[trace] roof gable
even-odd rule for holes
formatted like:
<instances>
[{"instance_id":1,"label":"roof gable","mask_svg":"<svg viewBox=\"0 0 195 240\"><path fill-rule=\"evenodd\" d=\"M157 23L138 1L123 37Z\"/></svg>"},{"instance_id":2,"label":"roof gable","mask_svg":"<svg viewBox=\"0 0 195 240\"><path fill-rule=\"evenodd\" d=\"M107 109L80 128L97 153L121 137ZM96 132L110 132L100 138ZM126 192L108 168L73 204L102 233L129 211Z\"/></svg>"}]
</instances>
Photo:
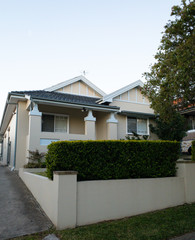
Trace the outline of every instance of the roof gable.
<instances>
[{"instance_id":1,"label":"roof gable","mask_svg":"<svg viewBox=\"0 0 195 240\"><path fill-rule=\"evenodd\" d=\"M140 80L137 81L132 83L118 90L107 95L102 98L101 103L109 102L113 102L113 99L124 93L126 93L128 91L133 89L134 88L139 87L143 87L144 83L143 85L143 82Z\"/></svg>"},{"instance_id":2,"label":"roof gable","mask_svg":"<svg viewBox=\"0 0 195 240\"><path fill-rule=\"evenodd\" d=\"M77 83L77 82L81 82L80 81L87 85L89 88L90 89L91 89L96 92L99 96L100 97L104 97L106 94L100 89L87 79L83 76L81 76L83 75L76 77L66 81L60 83L45 89L43 90L52 92L57 91L59 91L66 88L66 89L70 86ZM87 94L79 94L82 95L89 95ZM97 97L97 95L94 96ZM72 93L71 91L70 93Z\"/></svg>"}]
</instances>

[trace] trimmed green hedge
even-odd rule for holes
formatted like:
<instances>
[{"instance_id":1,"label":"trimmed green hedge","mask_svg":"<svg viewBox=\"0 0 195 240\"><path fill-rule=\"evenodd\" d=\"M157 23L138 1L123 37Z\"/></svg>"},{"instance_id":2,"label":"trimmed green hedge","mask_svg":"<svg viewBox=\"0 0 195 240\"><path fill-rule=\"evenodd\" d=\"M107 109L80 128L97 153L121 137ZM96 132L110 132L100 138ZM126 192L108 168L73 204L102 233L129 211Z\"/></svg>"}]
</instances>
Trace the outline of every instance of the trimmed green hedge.
<instances>
[{"instance_id":1,"label":"trimmed green hedge","mask_svg":"<svg viewBox=\"0 0 195 240\"><path fill-rule=\"evenodd\" d=\"M78 171L78 181L89 180L95 180L120 179L137 178L164 177L175 176L176 170L176 161L179 156L180 146L180 142L162 141L127 141L116 140L112 141L64 141L54 142L48 145L48 152L46 156L47 175L51 180L53 177L53 171Z\"/></svg>"},{"instance_id":2,"label":"trimmed green hedge","mask_svg":"<svg viewBox=\"0 0 195 240\"><path fill-rule=\"evenodd\" d=\"M195 140L193 141L192 142L192 160L195 161Z\"/></svg>"}]
</instances>

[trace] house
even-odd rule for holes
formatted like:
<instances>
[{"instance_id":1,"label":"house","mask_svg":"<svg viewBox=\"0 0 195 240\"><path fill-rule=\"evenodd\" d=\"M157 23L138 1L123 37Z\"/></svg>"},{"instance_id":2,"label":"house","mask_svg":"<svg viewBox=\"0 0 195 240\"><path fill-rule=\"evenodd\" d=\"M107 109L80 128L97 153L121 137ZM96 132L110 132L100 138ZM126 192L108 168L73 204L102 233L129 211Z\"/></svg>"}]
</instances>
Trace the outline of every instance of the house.
<instances>
[{"instance_id":1,"label":"house","mask_svg":"<svg viewBox=\"0 0 195 240\"><path fill-rule=\"evenodd\" d=\"M149 139L154 139L157 137L149 132L149 123L153 122L154 112L150 107L147 98L143 97L141 93L141 89L144 84L139 80L108 95L83 76L79 76L46 89L35 91L14 91L9 93L7 99L0 127L0 132L2 148L1 153L1 162L8 165L14 169L18 169L28 162L28 150L33 151L37 149L41 152L47 152L47 145L54 141L65 140L96 140L119 139L124 139L127 135L132 136L133 131L140 135L148 135Z\"/></svg>"}]
</instances>

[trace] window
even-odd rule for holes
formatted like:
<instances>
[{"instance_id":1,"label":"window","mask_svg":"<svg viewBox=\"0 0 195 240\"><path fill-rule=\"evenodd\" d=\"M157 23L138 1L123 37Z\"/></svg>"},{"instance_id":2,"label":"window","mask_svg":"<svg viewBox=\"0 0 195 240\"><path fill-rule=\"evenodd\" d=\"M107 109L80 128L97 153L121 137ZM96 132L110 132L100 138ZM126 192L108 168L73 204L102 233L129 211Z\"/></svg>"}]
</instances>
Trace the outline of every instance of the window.
<instances>
[{"instance_id":1,"label":"window","mask_svg":"<svg viewBox=\"0 0 195 240\"><path fill-rule=\"evenodd\" d=\"M68 118L65 116L52 115L48 114L43 114L42 117L42 131L45 132L67 132L67 130Z\"/></svg>"},{"instance_id":2,"label":"window","mask_svg":"<svg viewBox=\"0 0 195 240\"><path fill-rule=\"evenodd\" d=\"M140 135L147 135L148 133L147 123L147 119L140 119L128 117L127 120L127 132L128 134L132 134L134 132Z\"/></svg>"},{"instance_id":3,"label":"window","mask_svg":"<svg viewBox=\"0 0 195 240\"><path fill-rule=\"evenodd\" d=\"M59 141L59 139L45 139L41 138L40 141L40 145L45 146L46 146L53 142Z\"/></svg>"}]
</instances>

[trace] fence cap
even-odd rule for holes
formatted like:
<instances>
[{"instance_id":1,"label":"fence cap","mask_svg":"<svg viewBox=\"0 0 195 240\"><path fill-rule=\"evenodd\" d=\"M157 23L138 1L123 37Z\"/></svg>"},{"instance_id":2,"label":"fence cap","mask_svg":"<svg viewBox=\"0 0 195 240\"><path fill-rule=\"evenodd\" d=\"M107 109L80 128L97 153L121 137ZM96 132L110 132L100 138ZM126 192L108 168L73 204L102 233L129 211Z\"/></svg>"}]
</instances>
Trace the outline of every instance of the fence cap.
<instances>
[{"instance_id":1,"label":"fence cap","mask_svg":"<svg viewBox=\"0 0 195 240\"><path fill-rule=\"evenodd\" d=\"M184 164L182 163L187 164L195 164L195 161L189 160L181 160L176 162L179 164L181 163Z\"/></svg>"},{"instance_id":2,"label":"fence cap","mask_svg":"<svg viewBox=\"0 0 195 240\"><path fill-rule=\"evenodd\" d=\"M79 173L76 171L54 171L54 174L57 175L76 175Z\"/></svg>"}]
</instances>

